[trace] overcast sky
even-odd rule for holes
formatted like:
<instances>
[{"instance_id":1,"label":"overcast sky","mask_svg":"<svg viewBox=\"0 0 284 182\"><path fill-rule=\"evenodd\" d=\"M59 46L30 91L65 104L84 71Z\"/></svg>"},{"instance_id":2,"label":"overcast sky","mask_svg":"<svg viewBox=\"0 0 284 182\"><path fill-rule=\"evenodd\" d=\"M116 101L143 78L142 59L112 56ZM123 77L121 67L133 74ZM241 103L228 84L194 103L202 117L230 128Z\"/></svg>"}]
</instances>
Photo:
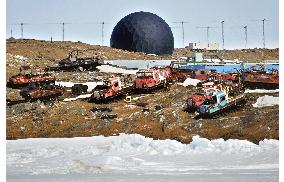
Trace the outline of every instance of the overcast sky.
<instances>
[{"instance_id":1,"label":"overcast sky","mask_svg":"<svg viewBox=\"0 0 284 182\"><path fill-rule=\"evenodd\" d=\"M24 38L29 38L50 40L51 35L54 40L62 40L62 25L52 23L71 23L65 25L65 40L80 41L92 44L102 44L102 31L100 22L106 22L104 29L104 45L109 45L111 33L114 27L119 20L130 13L138 11L143 11L155 13L166 21L172 29L175 42L175 47L181 47L183 46L181 25L173 22L185 21L189 23L184 24L185 30L185 46L190 42L207 42L206 29L199 29L195 27L199 27L210 26L215 28L209 29L209 38L210 42L218 42L222 48L221 21L224 20L225 44L225 49L244 48L245 44L245 40L244 25L248 26L248 48L263 47L262 38L262 24L261 19L265 18L269 20L265 24L265 30L266 46L271 48L278 47L279 27L278 23L279 17L278 0L176 0L99 0L7 0L6 4L7 8L6 10L7 16L6 37L9 38L12 30L13 37L20 38L21 34L20 27L17 23L28 23L24 25Z\"/></svg>"}]
</instances>

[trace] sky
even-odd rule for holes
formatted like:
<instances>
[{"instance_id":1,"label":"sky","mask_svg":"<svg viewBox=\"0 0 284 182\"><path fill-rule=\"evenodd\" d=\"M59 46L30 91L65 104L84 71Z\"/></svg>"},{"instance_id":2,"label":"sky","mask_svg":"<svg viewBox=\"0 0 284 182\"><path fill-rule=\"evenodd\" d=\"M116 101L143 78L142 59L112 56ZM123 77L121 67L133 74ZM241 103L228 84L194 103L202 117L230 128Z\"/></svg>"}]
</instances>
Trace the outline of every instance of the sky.
<instances>
[{"instance_id":1,"label":"sky","mask_svg":"<svg viewBox=\"0 0 284 182\"><path fill-rule=\"evenodd\" d=\"M222 36L221 21L224 20L224 27L225 49L245 48L245 32L243 27L247 24L247 48L263 47L262 24L261 19L268 19L265 23L265 37L266 47L271 48L279 47L279 0L179 0L114 0L116 1L106 0L100 1L96 0L6 0L6 38L10 38L12 29L12 36L16 38L21 38L21 31L19 23L24 23L24 38L28 38L48 40L62 40L62 22L66 22L65 27L65 40L86 42L90 44L103 45L109 46L112 31L116 24L125 16L131 13L139 11L151 12L156 14L166 21L172 29L176 48L185 46L192 42L207 42L206 29L196 27L205 27L207 26L214 27L209 29L209 42L218 42L222 49ZM182 29L180 23L173 23L182 21L188 22L184 24L185 39L184 44L182 38ZM105 22L104 29L104 37L102 41L102 27L101 22Z\"/></svg>"}]
</instances>

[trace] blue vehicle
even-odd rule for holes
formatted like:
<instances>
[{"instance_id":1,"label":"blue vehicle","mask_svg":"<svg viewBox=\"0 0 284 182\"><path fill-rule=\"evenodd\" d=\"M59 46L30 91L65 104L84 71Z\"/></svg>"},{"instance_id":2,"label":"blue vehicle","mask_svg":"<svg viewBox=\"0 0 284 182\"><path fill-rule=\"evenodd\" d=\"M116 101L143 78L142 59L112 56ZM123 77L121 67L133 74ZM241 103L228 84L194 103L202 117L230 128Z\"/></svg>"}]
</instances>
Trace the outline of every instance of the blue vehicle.
<instances>
[{"instance_id":1,"label":"blue vehicle","mask_svg":"<svg viewBox=\"0 0 284 182\"><path fill-rule=\"evenodd\" d=\"M213 93L211 98L210 99L206 99L199 107L197 112L202 116L206 115L208 116L216 114L221 112L225 110L233 107L240 106L244 103L245 99L244 94L240 94L236 96L234 94L224 91L218 91L214 93Z\"/></svg>"}]
</instances>

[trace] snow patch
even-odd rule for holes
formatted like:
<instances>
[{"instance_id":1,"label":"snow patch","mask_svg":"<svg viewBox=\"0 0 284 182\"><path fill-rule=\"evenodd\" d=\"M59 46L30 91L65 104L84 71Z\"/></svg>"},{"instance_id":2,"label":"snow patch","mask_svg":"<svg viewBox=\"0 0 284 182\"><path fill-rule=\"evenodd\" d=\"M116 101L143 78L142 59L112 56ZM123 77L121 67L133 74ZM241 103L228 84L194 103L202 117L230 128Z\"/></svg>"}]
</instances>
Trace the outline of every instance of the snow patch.
<instances>
[{"instance_id":1,"label":"snow patch","mask_svg":"<svg viewBox=\"0 0 284 182\"><path fill-rule=\"evenodd\" d=\"M246 88L245 93L279 93L279 89L273 90L258 89L253 90L247 89Z\"/></svg>"},{"instance_id":2,"label":"snow patch","mask_svg":"<svg viewBox=\"0 0 284 182\"><path fill-rule=\"evenodd\" d=\"M74 98L66 98L62 101L68 102L69 101L74 101L78 99L88 98L91 97L92 94L82 94L84 95L80 95Z\"/></svg>"},{"instance_id":3,"label":"snow patch","mask_svg":"<svg viewBox=\"0 0 284 182\"><path fill-rule=\"evenodd\" d=\"M183 86L186 87L190 85L195 86L201 81L197 79L188 78L182 83L178 83L178 84Z\"/></svg>"},{"instance_id":4,"label":"snow patch","mask_svg":"<svg viewBox=\"0 0 284 182\"><path fill-rule=\"evenodd\" d=\"M253 107L263 107L270 106L279 105L279 97L275 97L267 95L263 96L258 98L256 103L251 105L253 105Z\"/></svg>"},{"instance_id":5,"label":"snow patch","mask_svg":"<svg viewBox=\"0 0 284 182\"><path fill-rule=\"evenodd\" d=\"M76 84L80 84L87 85L88 87L87 92L91 92L97 85L103 85L103 81L95 82L89 82L79 83L69 82L55 81L55 85L63 86L64 87L68 87L70 88Z\"/></svg>"},{"instance_id":6,"label":"snow patch","mask_svg":"<svg viewBox=\"0 0 284 182\"><path fill-rule=\"evenodd\" d=\"M100 65L102 66L97 66L97 68L101 71L99 72L114 73L129 74L136 74L136 73L138 70L139 69L135 70L129 70L121 68L114 67L109 65Z\"/></svg>"}]
</instances>

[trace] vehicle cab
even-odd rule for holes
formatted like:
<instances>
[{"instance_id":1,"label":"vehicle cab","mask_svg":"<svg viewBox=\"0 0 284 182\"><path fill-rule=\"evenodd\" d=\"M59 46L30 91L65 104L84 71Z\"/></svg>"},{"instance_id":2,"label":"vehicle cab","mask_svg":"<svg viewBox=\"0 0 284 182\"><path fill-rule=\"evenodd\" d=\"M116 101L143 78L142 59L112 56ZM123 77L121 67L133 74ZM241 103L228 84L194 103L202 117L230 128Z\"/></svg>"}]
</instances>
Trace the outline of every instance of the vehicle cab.
<instances>
[{"instance_id":1,"label":"vehicle cab","mask_svg":"<svg viewBox=\"0 0 284 182\"><path fill-rule=\"evenodd\" d=\"M201 114L211 114L219 111L228 103L228 99L226 93L222 91L213 93L211 98L209 98L205 99L205 100L199 108L198 111Z\"/></svg>"}]
</instances>

